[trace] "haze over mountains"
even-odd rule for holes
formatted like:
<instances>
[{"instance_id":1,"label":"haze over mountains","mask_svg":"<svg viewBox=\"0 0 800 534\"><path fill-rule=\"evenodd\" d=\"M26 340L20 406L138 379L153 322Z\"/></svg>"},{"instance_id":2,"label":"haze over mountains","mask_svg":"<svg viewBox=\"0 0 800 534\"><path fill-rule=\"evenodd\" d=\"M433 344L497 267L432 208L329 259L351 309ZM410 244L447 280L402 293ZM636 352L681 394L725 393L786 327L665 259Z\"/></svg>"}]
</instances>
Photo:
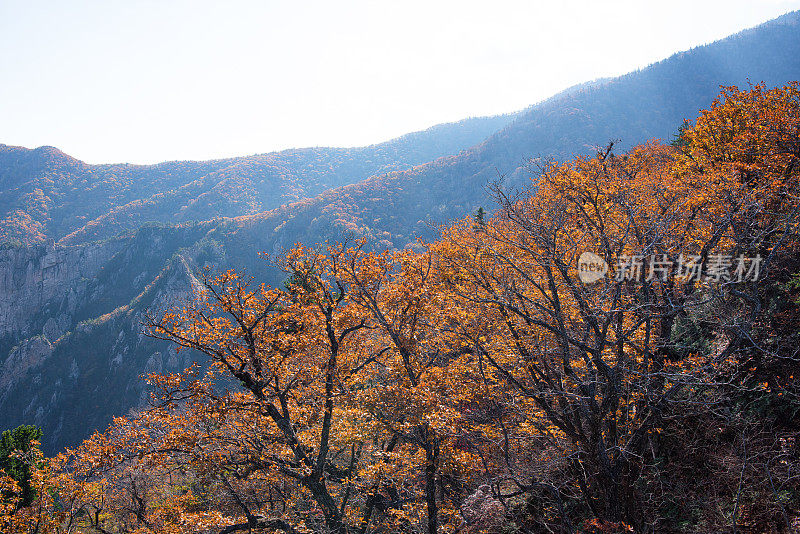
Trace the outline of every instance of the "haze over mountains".
<instances>
[{"instance_id":1,"label":"haze over mountains","mask_svg":"<svg viewBox=\"0 0 800 534\"><path fill-rule=\"evenodd\" d=\"M715 43L690 50L628 75L575 87L514 115L464 120L361 149L315 148L204 162L172 162L149 166L84 164L49 146L33 150L0 145L0 241L7 242L0 247L0 418L6 428L28 422L44 428L43 446L48 453L72 444L146 400L145 386L138 376L152 371L178 371L194 356L142 335L140 323L147 308L162 310L197 290L193 272L202 266L244 268L261 280L277 284L283 276L257 257L260 251L276 253L298 241L311 244L352 235L366 237L375 248L398 248L435 233L434 225L470 215L480 206L491 208L484 186L502 172L512 188L531 177L523 165L531 157L564 159L577 154L589 154L612 139L620 139L622 148L653 138L670 140L684 119L694 119L698 109L708 107L721 86L763 82L772 87L800 77L800 13L796 12Z\"/></svg>"}]
</instances>

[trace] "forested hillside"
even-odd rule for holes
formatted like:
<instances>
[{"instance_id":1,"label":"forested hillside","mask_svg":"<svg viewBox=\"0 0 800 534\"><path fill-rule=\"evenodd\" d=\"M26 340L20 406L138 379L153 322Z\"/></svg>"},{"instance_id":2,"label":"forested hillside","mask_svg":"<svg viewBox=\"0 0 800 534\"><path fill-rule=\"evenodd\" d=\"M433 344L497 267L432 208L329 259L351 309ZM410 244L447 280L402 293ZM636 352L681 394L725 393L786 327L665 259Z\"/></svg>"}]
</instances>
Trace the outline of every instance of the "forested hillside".
<instances>
[{"instance_id":1,"label":"forested hillside","mask_svg":"<svg viewBox=\"0 0 800 534\"><path fill-rule=\"evenodd\" d=\"M325 190L356 182L372 175L405 168L460 151L482 140L508 123L511 115L467 119L457 123L440 125L383 143L362 148L310 148L221 160L170 162L154 165L87 165L51 147L30 149L0 145L0 242L14 240L29 244L51 239L71 244L113 237L126 230L133 230L148 222L173 222L207 220L222 216L230 217L257 213L319 194Z\"/></svg>"},{"instance_id":2,"label":"forested hillside","mask_svg":"<svg viewBox=\"0 0 800 534\"><path fill-rule=\"evenodd\" d=\"M800 14L793 13L754 29L746 31L715 43L680 53L647 68L618 78L578 86L524 111L508 126L479 145L456 157L446 158L402 172L392 173L324 193L302 205L255 217L264 217L270 221L289 220L276 237L284 247L296 241L307 243L353 231L389 246L401 247L419 236L432 237L429 223L442 223L475 211L480 205L490 210L492 203L484 189L485 185L502 174L507 176L507 185L518 188L535 175L526 169L529 158L562 159L581 154L592 154L614 139L623 150L650 138L671 141L685 119L694 120L699 109L708 105L722 86L764 82L769 86L783 84L800 76Z\"/></svg>"},{"instance_id":3,"label":"forested hillside","mask_svg":"<svg viewBox=\"0 0 800 534\"><path fill-rule=\"evenodd\" d=\"M800 388L794 376L800 372L800 81L777 87L727 88L669 145L652 140L618 153L611 144L593 155L545 165L535 182L512 197L501 184L489 188L498 210L441 226L436 239L412 248L373 251L364 237L316 247L297 245L274 259L284 282L272 288L237 270L184 272L194 297L170 308L150 288L142 293L144 336L201 354L207 364L173 372L150 371L151 402L63 453L46 459L38 447L39 429L23 426L3 434L0 444L0 530L10 534L114 533L229 534L236 532L347 534L534 533L589 534L731 532L792 534L800 524ZM176 271L164 271L155 283L171 285Z\"/></svg>"},{"instance_id":4,"label":"forested hillside","mask_svg":"<svg viewBox=\"0 0 800 534\"><path fill-rule=\"evenodd\" d=\"M0 254L0 417L8 427L31 422L44 428L43 447L50 454L75 443L147 399L146 386L137 377L149 371L179 372L198 355L189 351L176 353L174 345L143 336L141 324L149 307L160 309L197 291L197 272L206 265L214 269L236 268L279 287L287 274L259 258L260 251L278 255L300 241L308 245L348 237L364 238L369 250L393 250L438 235L436 226L473 214L481 206L491 213L497 206L485 188L501 174L506 175L505 188L535 187L530 157L566 159L579 154L593 154L616 138L620 152L652 137L670 141L686 119L693 121L726 83L748 87L748 79L775 87L800 77L800 15L793 13L752 30L677 55L627 76L580 85L519 113L507 125L487 138L482 129L501 128L501 119L478 119L364 149L309 149L241 159L195 163L167 163L156 166L86 166L53 149L4 149L0 201L7 221L1 226L13 239L35 242L52 237L59 242L34 245L6 244ZM462 145L482 135L480 143L458 153Z\"/></svg>"}]
</instances>

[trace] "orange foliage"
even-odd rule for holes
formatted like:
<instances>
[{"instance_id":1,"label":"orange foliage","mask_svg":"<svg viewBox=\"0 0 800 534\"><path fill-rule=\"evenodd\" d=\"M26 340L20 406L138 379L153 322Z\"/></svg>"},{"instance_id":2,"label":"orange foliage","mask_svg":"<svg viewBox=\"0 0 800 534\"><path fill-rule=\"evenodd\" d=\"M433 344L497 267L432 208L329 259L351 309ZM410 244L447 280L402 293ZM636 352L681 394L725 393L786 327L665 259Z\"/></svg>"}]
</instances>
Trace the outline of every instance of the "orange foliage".
<instances>
[{"instance_id":1,"label":"orange foliage","mask_svg":"<svg viewBox=\"0 0 800 534\"><path fill-rule=\"evenodd\" d=\"M702 390L733 364L743 336L728 321L747 317L758 282L669 277L616 278L624 255L657 255L673 263L690 254L706 260L715 254L770 253L792 229L798 197L798 89L796 83L780 90L730 88L684 133L682 149L649 143L618 157L611 151L542 169L537 192L511 198L498 186L499 213L484 225L463 221L442 229L441 238L418 251L369 252L363 241L316 248L298 245L279 261L288 278L284 288L259 287L238 271L203 275L204 299L149 321L150 334L204 353L212 363L206 372L194 367L181 374L149 377L156 390L151 406L35 470L39 499L33 508L10 516L8 503L1 511L4 532L69 532L77 523L88 532L229 532L252 529L292 532L487 532L518 495L546 494L549 501L536 518L550 530L574 531L565 502L580 503L587 533L643 530L654 506L639 486L651 466L643 460L656 448L668 408ZM701 312L716 327L709 351L685 343L676 332ZM609 275L592 285L579 281L577 259L585 251L596 252L610 267ZM6 493L14 495L14 485L2 478Z\"/></svg>"}]
</instances>

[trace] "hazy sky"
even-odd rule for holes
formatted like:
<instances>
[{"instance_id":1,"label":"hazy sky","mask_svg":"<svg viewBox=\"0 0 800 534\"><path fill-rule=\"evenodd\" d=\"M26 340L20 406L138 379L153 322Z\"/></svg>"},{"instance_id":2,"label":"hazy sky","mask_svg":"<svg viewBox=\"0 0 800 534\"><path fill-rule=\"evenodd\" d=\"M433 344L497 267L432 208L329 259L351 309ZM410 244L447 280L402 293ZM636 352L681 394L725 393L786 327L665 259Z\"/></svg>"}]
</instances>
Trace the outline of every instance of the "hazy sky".
<instances>
[{"instance_id":1,"label":"hazy sky","mask_svg":"<svg viewBox=\"0 0 800 534\"><path fill-rule=\"evenodd\" d=\"M693 46L707 43L800 7L800 0L540 1L516 2L496 1L291 2L243 1L195 2L144 1L50 2L0 0L0 143L27 146L53 145L84 161L149 163L170 159L202 159L267 152L284 148L321 145L348 146L374 143L443 122L522 109L575 83L624 73Z\"/></svg>"}]
</instances>

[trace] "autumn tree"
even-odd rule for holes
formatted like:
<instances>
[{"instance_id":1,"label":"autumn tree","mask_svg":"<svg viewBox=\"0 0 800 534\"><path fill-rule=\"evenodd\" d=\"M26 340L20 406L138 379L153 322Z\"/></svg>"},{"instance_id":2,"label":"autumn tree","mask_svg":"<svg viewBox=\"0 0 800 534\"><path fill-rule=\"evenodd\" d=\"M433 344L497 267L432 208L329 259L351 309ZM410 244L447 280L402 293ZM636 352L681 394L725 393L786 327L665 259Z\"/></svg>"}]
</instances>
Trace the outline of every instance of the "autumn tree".
<instances>
[{"instance_id":1,"label":"autumn tree","mask_svg":"<svg viewBox=\"0 0 800 534\"><path fill-rule=\"evenodd\" d=\"M299 244L276 260L287 281L279 288L258 284L239 271L197 273L194 298L164 314L153 311L147 322L148 334L204 355L207 361L176 374L151 375L152 401L71 450L46 460L34 445L35 431L2 438L6 461L16 466L0 478L0 531L12 533L152 533L317 532L322 533L633 532L674 531L690 516L693 528L709 531L789 532L800 505L798 438L800 401L796 384L800 279L798 244L800 105L797 84L773 90L728 88L671 146L650 142L618 156L610 145L593 156L536 168L535 186L512 194L500 182L492 188L498 209L442 228L440 239L401 250L374 252L365 240L310 248Z\"/></svg>"},{"instance_id":2,"label":"autumn tree","mask_svg":"<svg viewBox=\"0 0 800 534\"><path fill-rule=\"evenodd\" d=\"M358 340L367 327L365 321L355 313L346 287L335 277L339 268L337 255L321 255L300 247L283 260L290 277L285 290L252 288L232 271L204 281L205 302L199 306L150 322L153 335L177 342L180 346L197 350L210 357L215 369L239 381L246 393L240 402L253 404L254 415L260 423L254 426L252 439L264 444L261 459L242 467L243 476L253 471L289 479L311 498L330 532L347 532L352 481L363 447L358 440L359 415L342 406L352 388L359 387L368 356L360 349ZM244 527L263 526L242 500L242 511L248 520ZM348 425L353 425L353 433L344 432ZM281 528L292 530L289 522Z\"/></svg>"}]
</instances>

